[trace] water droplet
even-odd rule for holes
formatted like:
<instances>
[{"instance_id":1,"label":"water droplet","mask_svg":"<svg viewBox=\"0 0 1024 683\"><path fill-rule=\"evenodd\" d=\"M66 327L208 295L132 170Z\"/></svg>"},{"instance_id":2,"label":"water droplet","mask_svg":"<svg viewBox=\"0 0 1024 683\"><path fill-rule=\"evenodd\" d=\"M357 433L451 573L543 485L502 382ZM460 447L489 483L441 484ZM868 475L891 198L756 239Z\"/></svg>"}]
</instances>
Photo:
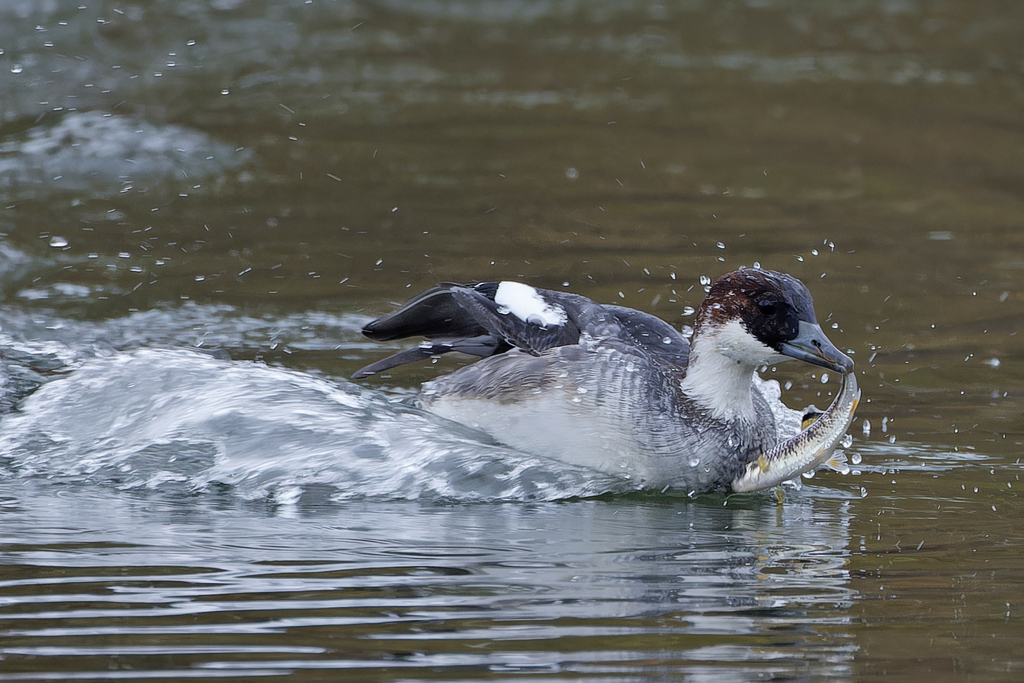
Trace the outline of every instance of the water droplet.
<instances>
[{"instance_id":1,"label":"water droplet","mask_svg":"<svg viewBox=\"0 0 1024 683\"><path fill-rule=\"evenodd\" d=\"M897 440L895 435L890 435L889 439L889 443L892 444L896 443L896 439Z\"/></svg>"},{"instance_id":2,"label":"water droplet","mask_svg":"<svg viewBox=\"0 0 1024 683\"><path fill-rule=\"evenodd\" d=\"M815 475L815 470L811 470L807 472L804 472L802 476L806 479L813 479Z\"/></svg>"},{"instance_id":3,"label":"water droplet","mask_svg":"<svg viewBox=\"0 0 1024 683\"><path fill-rule=\"evenodd\" d=\"M196 275L194 278L196 282L201 282L205 280L205 276L201 275Z\"/></svg>"},{"instance_id":4,"label":"water droplet","mask_svg":"<svg viewBox=\"0 0 1024 683\"><path fill-rule=\"evenodd\" d=\"M860 497L863 498L867 497L868 493L866 488L862 487L860 489Z\"/></svg>"},{"instance_id":5,"label":"water droplet","mask_svg":"<svg viewBox=\"0 0 1024 683\"><path fill-rule=\"evenodd\" d=\"M726 245L722 242L717 242L717 247L720 249L725 249L726 247Z\"/></svg>"},{"instance_id":6,"label":"water droplet","mask_svg":"<svg viewBox=\"0 0 1024 683\"><path fill-rule=\"evenodd\" d=\"M11 66L10 71L13 74L18 74L22 73L23 69L23 67L19 64L15 64Z\"/></svg>"},{"instance_id":7,"label":"water droplet","mask_svg":"<svg viewBox=\"0 0 1024 683\"><path fill-rule=\"evenodd\" d=\"M712 281L710 277L705 275L700 275L699 280L701 285L710 285Z\"/></svg>"},{"instance_id":8,"label":"water droplet","mask_svg":"<svg viewBox=\"0 0 1024 683\"><path fill-rule=\"evenodd\" d=\"M792 382L787 380L784 386L784 389L788 391L792 388L793 384Z\"/></svg>"},{"instance_id":9,"label":"water droplet","mask_svg":"<svg viewBox=\"0 0 1024 683\"><path fill-rule=\"evenodd\" d=\"M589 393L587 389L583 387L578 387L575 391L579 394L584 394Z\"/></svg>"},{"instance_id":10,"label":"water droplet","mask_svg":"<svg viewBox=\"0 0 1024 683\"><path fill-rule=\"evenodd\" d=\"M220 94L225 96L230 94L230 90L225 88L220 91Z\"/></svg>"},{"instance_id":11,"label":"water droplet","mask_svg":"<svg viewBox=\"0 0 1024 683\"><path fill-rule=\"evenodd\" d=\"M52 236L49 241L49 246L57 248L62 248L68 246L69 243L67 239L61 236Z\"/></svg>"},{"instance_id":12,"label":"water droplet","mask_svg":"<svg viewBox=\"0 0 1024 683\"><path fill-rule=\"evenodd\" d=\"M573 167L571 167L566 170L565 174L568 179L573 180L578 179L579 175L579 171Z\"/></svg>"},{"instance_id":13,"label":"water droplet","mask_svg":"<svg viewBox=\"0 0 1024 683\"><path fill-rule=\"evenodd\" d=\"M840 442L841 447L845 449L850 447L853 443L853 439L852 435L846 434Z\"/></svg>"},{"instance_id":14,"label":"water droplet","mask_svg":"<svg viewBox=\"0 0 1024 683\"><path fill-rule=\"evenodd\" d=\"M685 306L682 311L682 315L685 316L689 316L694 314L695 313L695 309L693 307L689 306Z\"/></svg>"},{"instance_id":15,"label":"water droplet","mask_svg":"<svg viewBox=\"0 0 1024 683\"><path fill-rule=\"evenodd\" d=\"M668 345L672 343L672 339L670 337L666 336L662 338L662 343Z\"/></svg>"},{"instance_id":16,"label":"water droplet","mask_svg":"<svg viewBox=\"0 0 1024 683\"><path fill-rule=\"evenodd\" d=\"M699 466L700 464L700 459L696 457L694 457L689 459L688 463L691 467L695 468Z\"/></svg>"},{"instance_id":17,"label":"water droplet","mask_svg":"<svg viewBox=\"0 0 1024 683\"><path fill-rule=\"evenodd\" d=\"M821 380L820 380L822 384L824 384L828 383L829 379L829 374L827 373L822 373Z\"/></svg>"}]
</instances>

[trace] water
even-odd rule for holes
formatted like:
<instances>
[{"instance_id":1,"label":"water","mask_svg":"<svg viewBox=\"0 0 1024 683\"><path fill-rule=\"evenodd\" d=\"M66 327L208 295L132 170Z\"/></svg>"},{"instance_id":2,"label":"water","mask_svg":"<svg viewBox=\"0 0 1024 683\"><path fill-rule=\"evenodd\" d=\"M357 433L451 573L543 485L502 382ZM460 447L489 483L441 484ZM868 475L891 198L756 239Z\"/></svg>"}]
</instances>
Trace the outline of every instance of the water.
<instances>
[{"instance_id":1,"label":"water","mask_svg":"<svg viewBox=\"0 0 1024 683\"><path fill-rule=\"evenodd\" d=\"M6 418L1 447L12 476L114 485L121 490L178 487L187 494L227 485L241 498L292 502L310 489L331 491L330 500L358 498L453 500L463 502L487 500L552 500L634 490L630 480L598 475L584 468L565 467L494 444L484 435L388 399L379 392L264 365L220 359L188 350L147 350L82 361L65 379L46 384L21 403L19 412Z\"/></svg>"},{"instance_id":2,"label":"water","mask_svg":"<svg viewBox=\"0 0 1024 683\"><path fill-rule=\"evenodd\" d=\"M1020 459L1024 445L1020 154L1024 15L1016 5L996 2L382 2L42 3L25 1L0 6L0 492L0 680L208 679L333 680L817 680L1021 678ZM845 473L825 471L784 493L702 498L634 491L628 482L541 462L409 408L404 400L419 383L464 362L451 356L352 385L348 374L401 346L363 341L359 326L436 281L514 278L651 311L683 329L711 277L753 262L800 276L812 290L823 329L856 360L863 394ZM769 368L791 406L827 405L836 385L808 366Z\"/></svg>"},{"instance_id":3,"label":"water","mask_svg":"<svg viewBox=\"0 0 1024 683\"><path fill-rule=\"evenodd\" d=\"M812 668L823 674L849 676L855 649L846 612L856 600L846 567L849 504L841 500L808 499L780 510L760 505L747 509L666 501L578 501L570 504L437 506L414 503L332 505L316 500L275 509L210 495L187 504L158 495L101 496L72 487L62 491L30 485L23 491L30 502L7 512L23 523L43 526L34 541L6 549L4 664L7 672L91 671L88 677L130 678L142 671L156 678L327 676L355 680L475 679L526 674L562 677L666 677L685 673L747 676L782 675ZM68 495L88 504L86 513L60 504ZM805 652L792 648L793 637L811 639ZM59 580L43 575L46 566L61 566ZM814 524L818 514L836 519L839 525ZM749 661L751 647L762 653L762 660Z\"/></svg>"}]
</instances>

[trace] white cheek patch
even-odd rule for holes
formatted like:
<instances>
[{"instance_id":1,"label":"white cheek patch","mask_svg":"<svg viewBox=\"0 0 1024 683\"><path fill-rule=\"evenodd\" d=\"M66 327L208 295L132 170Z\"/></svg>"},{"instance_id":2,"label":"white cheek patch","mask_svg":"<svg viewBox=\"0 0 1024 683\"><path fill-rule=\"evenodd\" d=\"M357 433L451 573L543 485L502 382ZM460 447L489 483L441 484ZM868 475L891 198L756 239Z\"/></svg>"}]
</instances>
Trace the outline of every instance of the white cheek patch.
<instances>
[{"instance_id":1,"label":"white cheek patch","mask_svg":"<svg viewBox=\"0 0 1024 683\"><path fill-rule=\"evenodd\" d=\"M714 338L716 349L723 355L737 362L748 365L754 365L771 362L787 358L766 345L757 339L746 330L738 320L731 320L724 325L715 333Z\"/></svg>"},{"instance_id":2,"label":"white cheek patch","mask_svg":"<svg viewBox=\"0 0 1024 683\"><path fill-rule=\"evenodd\" d=\"M544 327L555 326L561 326L567 322L567 316L564 309L556 304L550 304L532 287L518 282L502 281L495 292L494 300L498 305L504 308L521 320Z\"/></svg>"}]
</instances>

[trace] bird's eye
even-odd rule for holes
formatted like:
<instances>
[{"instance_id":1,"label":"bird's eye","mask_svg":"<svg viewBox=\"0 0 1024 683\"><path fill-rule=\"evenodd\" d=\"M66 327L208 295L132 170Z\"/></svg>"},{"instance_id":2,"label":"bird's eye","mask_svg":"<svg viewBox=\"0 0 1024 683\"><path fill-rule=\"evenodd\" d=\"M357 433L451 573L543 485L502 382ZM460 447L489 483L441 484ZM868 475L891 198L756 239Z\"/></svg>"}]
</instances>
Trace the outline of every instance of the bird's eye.
<instances>
[{"instance_id":1,"label":"bird's eye","mask_svg":"<svg viewBox=\"0 0 1024 683\"><path fill-rule=\"evenodd\" d=\"M774 301L768 300L763 300L758 302L758 307L761 314L768 316L774 315L776 311L776 305Z\"/></svg>"}]
</instances>

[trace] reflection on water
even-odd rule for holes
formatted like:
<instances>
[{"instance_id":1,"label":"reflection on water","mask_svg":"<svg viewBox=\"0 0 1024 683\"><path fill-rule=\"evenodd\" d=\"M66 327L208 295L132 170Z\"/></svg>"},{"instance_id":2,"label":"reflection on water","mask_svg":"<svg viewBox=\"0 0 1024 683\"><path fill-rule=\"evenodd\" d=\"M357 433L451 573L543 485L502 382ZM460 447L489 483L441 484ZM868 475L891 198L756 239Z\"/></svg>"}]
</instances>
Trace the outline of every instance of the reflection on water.
<instances>
[{"instance_id":1,"label":"reflection on water","mask_svg":"<svg viewBox=\"0 0 1024 683\"><path fill-rule=\"evenodd\" d=\"M1016 3L912 0L706 2L531 0L286 0L67 3L12 0L0 3L0 578L0 679L277 677L366 680L599 679L604 680L975 677L1016 682L1021 675L1020 459L1024 444L1022 164L1023 10ZM824 472L776 506L773 495L688 500L631 493L579 471L552 470L406 408L400 401L422 381L459 365L449 357L355 387L343 379L382 353L358 338L359 325L438 281L515 278L653 312L676 326L691 324L704 279L756 261L807 281L829 336L856 360L863 391L849 475ZM831 387L809 368L771 368L791 405L826 404ZM458 453L446 467L430 455Z\"/></svg>"},{"instance_id":2,"label":"reflection on water","mask_svg":"<svg viewBox=\"0 0 1024 683\"><path fill-rule=\"evenodd\" d=\"M33 539L5 545L2 607L4 680L17 679L20 674L82 670L103 678L132 670L161 678L280 675L307 670L352 669L357 680L390 680L421 676L440 667L448 680L472 680L489 672L611 677L691 675L698 677L785 675L800 671L819 676L847 676L855 649L848 630L852 592L846 567L850 510L846 501L801 494L784 508L756 505L749 509L641 499L567 504L435 506L412 503L330 504L320 501L258 509L211 497L181 500L155 495L102 496L88 488L34 482L4 486L6 537L32 532Z\"/></svg>"}]
</instances>

